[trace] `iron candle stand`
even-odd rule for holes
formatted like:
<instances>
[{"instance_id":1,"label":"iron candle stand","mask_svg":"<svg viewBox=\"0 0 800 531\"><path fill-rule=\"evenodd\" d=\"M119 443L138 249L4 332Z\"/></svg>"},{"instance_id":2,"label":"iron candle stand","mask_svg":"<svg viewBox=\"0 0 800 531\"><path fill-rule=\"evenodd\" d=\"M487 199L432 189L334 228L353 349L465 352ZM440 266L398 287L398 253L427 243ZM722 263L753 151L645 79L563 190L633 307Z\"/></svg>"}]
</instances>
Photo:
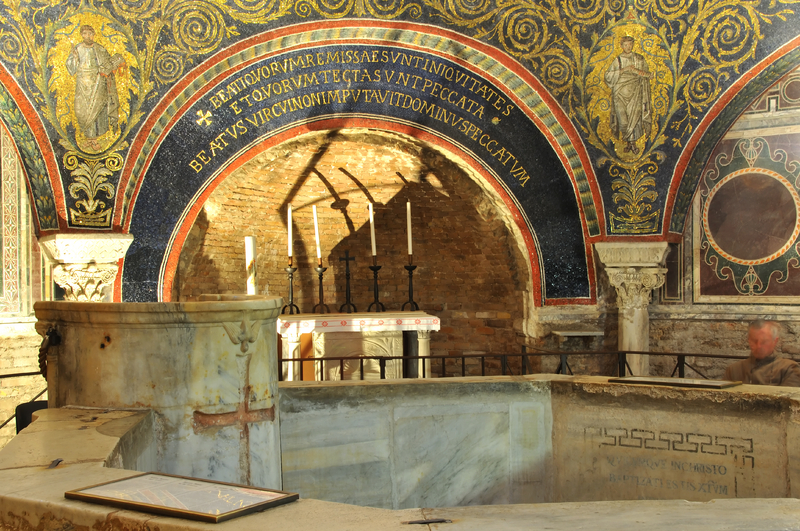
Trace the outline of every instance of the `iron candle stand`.
<instances>
[{"instance_id":1,"label":"iron candle stand","mask_svg":"<svg viewBox=\"0 0 800 531\"><path fill-rule=\"evenodd\" d=\"M400 311L405 311L407 305L410 306L409 311L419 311L419 305L414 301L413 286L413 273L417 266L413 264L413 255L409 254L409 264L403 267L408 271L409 281L409 300L403 304Z\"/></svg>"},{"instance_id":2,"label":"iron candle stand","mask_svg":"<svg viewBox=\"0 0 800 531\"><path fill-rule=\"evenodd\" d=\"M385 312L385 307L379 300L378 276L378 272L382 266L377 266L377 257L373 256L373 265L368 268L373 271L374 283L373 289L374 293L374 301L369 306L367 310L368 312L372 311L373 306L375 308L374 312Z\"/></svg>"},{"instance_id":3,"label":"iron candle stand","mask_svg":"<svg viewBox=\"0 0 800 531\"><path fill-rule=\"evenodd\" d=\"M349 261L355 261L355 257L349 257L349 250L345 250L345 257L340 257L338 261L344 261L346 268L346 302L339 308L339 312L344 312L346 309L346 313L350 313L357 312L355 305L351 301L350 276Z\"/></svg>"},{"instance_id":4,"label":"iron candle stand","mask_svg":"<svg viewBox=\"0 0 800 531\"><path fill-rule=\"evenodd\" d=\"M283 269L288 273L289 294L288 303L283 308L281 313L283 314L287 313L287 308L290 315L298 314L300 313L299 308L293 301L293 275L298 269L292 266L292 260L290 259L289 263L289 267Z\"/></svg>"},{"instance_id":5,"label":"iron candle stand","mask_svg":"<svg viewBox=\"0 0 800 531\"><path fill-rule=\"evenodd\" d=\"M323 283L323 277L324 273L327 269L326 267L322 267L320 262L318 266L314 270L318 273L319 285L319 303L312 308L312 313L318 313L322 314L326 313L330 313L329 305L324 304Z\"/></svg>"}]
</instances>

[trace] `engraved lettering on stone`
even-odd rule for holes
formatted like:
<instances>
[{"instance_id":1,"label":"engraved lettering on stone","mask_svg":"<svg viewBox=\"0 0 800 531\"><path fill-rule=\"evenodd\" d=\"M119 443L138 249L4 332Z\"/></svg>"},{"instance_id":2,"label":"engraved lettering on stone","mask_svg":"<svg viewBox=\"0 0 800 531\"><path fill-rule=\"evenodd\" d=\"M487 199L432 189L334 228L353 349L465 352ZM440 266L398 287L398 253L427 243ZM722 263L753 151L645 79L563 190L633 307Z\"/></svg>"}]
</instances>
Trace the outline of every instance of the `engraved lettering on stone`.
<instances>
[{"instance_id":1,"label":"engraved lettering on stone","mask_svg":"<svg viewBox=\"0 0 800 531\"><path fill-rule=\"evenodd\" d=\"M658 436L658 440L648 441L645 442L645 449L668 450L671 448L671 443L674 439L672 438L677 434L660 433Z\"/></svg>"},{"instance_id":2,"label":"engraved lettering on stone","mask_svg":"<svg viewBox=\"0 0 800 531\"><path fill-rule=\"evenodd\" d=\"M603 433L606 438L611 437L611 441L601 443L601 445L617 446L618 437L627 437L629 432L625 429L604 428Z\"/></svg>"}]
</instances>

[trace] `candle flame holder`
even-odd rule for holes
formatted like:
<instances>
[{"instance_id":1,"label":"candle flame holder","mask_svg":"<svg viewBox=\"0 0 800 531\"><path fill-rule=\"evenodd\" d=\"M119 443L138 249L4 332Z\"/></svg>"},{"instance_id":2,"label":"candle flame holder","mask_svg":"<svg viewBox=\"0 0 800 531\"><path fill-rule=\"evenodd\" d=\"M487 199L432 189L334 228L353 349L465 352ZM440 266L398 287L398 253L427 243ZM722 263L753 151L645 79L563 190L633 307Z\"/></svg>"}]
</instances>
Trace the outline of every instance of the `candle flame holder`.
<instances>
[{"instance_id":1,"label":"candle flame holder","mask_svg":"<svg viewBox=\"0 0 800 531\"><path fill-rule=\"evenodd\" d=\"M298 269L292 266L291 260L288 268L283 269L287 272L288 276L289 291L288 292L288 302L283 308L281 313L286 314L288 309L289 315L300 314L299 307L293 302L293 275Z\"/></svg>"},{"instance_id":2,"label":"candle flame holder","mask_svg":"<svg viewBox=\"0 0 800 531\"><path fill-rule=\"evenodd\" d=\"M368 312L373 311L373 307L375 312L385 312L385 307L379 300L378 273L382 266L377 266L377 258L373 255L373 265L368 268L373 271L374 282L373 289L374 296L374 300L369 306L367 310Z\"/></svg>"},{"instance_id":3,"label":"candle flame holder","mask_svg":"<svg viewBox=\"0 0 800 531\"><path fill-rule=\"evenodd\" d=\"M401 311L406 311L406 306L410 306L408 311L419 311L419 305L414 301L413 282L413 273L417 266L412 264L412 259L410 254L409 256L409 265L405 265L404 268L408 271L409 281L409 300L402 305Z\"/></svg>"},{"instance_id":4,"label":"candle flame holder","mask_svg":"<svg viewBox=\"0 0 800 531\"><path fill-rule=\"evenodd\" d=\"M339 308L339 312L353 313L358 311L351 301L351 295L350 278L351 278L349 265L350 261L355 261L355 257L349 257L349 250L345 250L345 257L340 257L338 261L344 261L346 268L346 302Z\"/></svg>"},{"instance_id":5,"label":"candle flame holder","mask_svg":"<svg viewBox=\"0 0 800 531\"><path fill-rule=\"evenodd\" d=\"M312 313L317 313L322 314L327 313L331 313L328 305L324 304L323 281L323 277L324 273L327 269L326 267L322 267L320 263L320 265L314 269L318 273L319 285L318 298L319 296L319 303L312 308Z\"/></svg>"}]
</instances>

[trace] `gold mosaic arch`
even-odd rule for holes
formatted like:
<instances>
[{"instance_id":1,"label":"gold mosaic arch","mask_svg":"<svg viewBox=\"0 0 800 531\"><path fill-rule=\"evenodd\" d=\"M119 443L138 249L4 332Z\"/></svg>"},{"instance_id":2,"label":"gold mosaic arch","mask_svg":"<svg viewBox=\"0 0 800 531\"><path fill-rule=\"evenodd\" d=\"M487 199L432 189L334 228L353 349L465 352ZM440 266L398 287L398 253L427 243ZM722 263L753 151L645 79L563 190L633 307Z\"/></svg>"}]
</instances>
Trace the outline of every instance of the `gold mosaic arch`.
<instances>
[{"instance_id":1,"label":"gold mosaic arch","mask_svg":"<svg viewBox=\"0 0 800 531\"><path fill-rule=\"evenodd\" d=\"M389 43L405 43L464 62L489 75L521 101L544 128L553 148L561 158L579 199L584 226L589 236L600 236L603 230L602 218L598 218L598 210L602 214L604 206L596 204L595 198L600 198L594 173L581 138L571 122L554 101L545 100L532 85L537 82L532 76L518 73L481 50L490 48L477 42L454 42L455 35L429 26L417 25L398 28L390 25L378 26L372 20L372 26L352 26L350 19L340 26L306 30L294 28L292 32L257 41L238 52L220 57L211 64L204 64L202 72L196 71L194 77L178 92L168 95L156 110L156 119L152 126L140 132L133 146L140 146L139 151L133 151L124 168L120 185L124 190L121 207L114 217L123 228L129 225L140 179L146 178L148 157L186 104L213 79L227 71L250 61L297 47L340 41L369 41ZM527 72L520 65L519 72Z\"/></svg>"}]
</instances>

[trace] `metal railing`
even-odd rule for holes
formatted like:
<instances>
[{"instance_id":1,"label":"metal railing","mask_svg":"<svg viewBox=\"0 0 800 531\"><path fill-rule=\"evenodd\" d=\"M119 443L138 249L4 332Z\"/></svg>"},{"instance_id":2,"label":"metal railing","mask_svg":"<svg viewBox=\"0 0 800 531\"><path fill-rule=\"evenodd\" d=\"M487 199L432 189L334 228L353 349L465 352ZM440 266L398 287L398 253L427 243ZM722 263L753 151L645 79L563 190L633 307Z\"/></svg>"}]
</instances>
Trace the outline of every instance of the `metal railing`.
<instances>
[{"instance_id":1,"label":"metal railing","mask_svg":"<svg viewBox=\"0 0 800 531\"><path fill-rule=\"evenodd\" d=\"M461 376L478 376L477 371L466 371L469 364L470 369L480 367L480 376L509 375L524 375L542 373L533 369L531 358L551 356L559 356L559 362L555 374L573 374L568 362L569 356L616 356L617 375L633 375L627 360L627 355L674 356L677 362L670 376L684 378L688 367L704 379L710 379L702 371L687 362L687 358L707 358L739 360L748 356L694 353L627 351L556 351L534 348L530 351L524 345L520 354L480 354L413 356L373 356L351 357L297 358L280 359L279 380L285 380L284 375L293 372L298 375L301 382L305 377L305 364L311 364L316 378L320 376L319 381L331 380L325 374L338 368L339 377L345 373L345 369L352 368L352 363L358 363L358 368L346 374L358 380L365 380L365 362L377 363L379 378L386 379L386 364L395 361L402 364L404 377L409 372L406 368L410 364L418 364L421 368L421 378L428 378L427 365L438 365L438 370L431 370L431 376L447 377L447 368L460 365ZM498 360L489 366L487 372L487 360ZM292 372L292 364L299 364L298 370ZM374 369L369 371L370 374L375 373Z\"/></svg>"},{"instance_id":2,"label":"metal railing","mask_svg":"<svg viewBox=\"0 0 800 531\"><path fill-rule=\"evenodd\" d=\"M284 374L291 368L291 364L299 364L298 370L299 380L303 381L305 374L304 365L312 363L314 372L322 376L321 381L325 381L325 373L331 371L331 364L334 369L338 368L340 375L345 374L346 365L358 362L358 369L347 374L358 374L358 380L365 380L365 363L370 361L377 362L380 379L386 379L386 370L387 364L394 361L404 365L403 373L408 373L406 367L415 361L421 368L421 378L428 377L427 370L428 362L440 360L440 377L446 377L447 361L460 360L462 376L466 375L466 363L468 359L475 359L480 360L481 376L486 376L486 360L495 358L499 359L500 375L512 375L513 371L509 362L509 358L521 358L522 374L534 374L527 354L477 354L472 355L451 356L447 355L429 356L379 356L345 357L305 358L288 358L280 360L282 370L279 371L279 380L284 381Z\"/></svg>"},{"instance_id":3,"label":"metal railing","mask_svg":"<svg viewBox=\"0 0 800 531\"><path fill-rule=\"evenodd\" d=\"M41 371L36 371L34 372L17 373L7 374L0 374L0 379L19 377L32 376L41 376ZM15 412L12 416L7 419L0 425L0 430L4 427L17 417ZM32 402L43 395L47 390L46 386L45 388L30 400L27 402Z\"/></svg>"}]
</instances>

